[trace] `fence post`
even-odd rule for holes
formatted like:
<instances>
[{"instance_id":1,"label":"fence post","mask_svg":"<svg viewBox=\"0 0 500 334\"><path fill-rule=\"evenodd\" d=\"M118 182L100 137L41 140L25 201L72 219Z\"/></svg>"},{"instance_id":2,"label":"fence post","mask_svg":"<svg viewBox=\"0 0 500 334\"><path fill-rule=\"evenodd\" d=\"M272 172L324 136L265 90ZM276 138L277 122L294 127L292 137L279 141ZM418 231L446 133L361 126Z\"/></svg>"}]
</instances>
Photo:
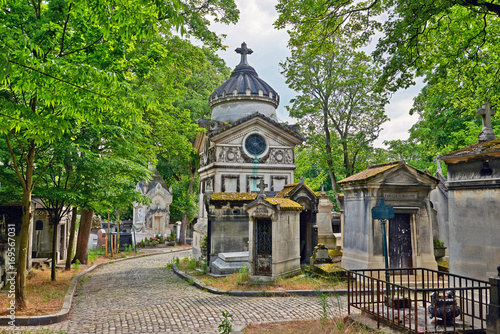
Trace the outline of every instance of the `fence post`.
<instances>
[{"instance_id":1,"label":"fence post","mask_svg":"<svg viewBox=\"0 0 500 334\"><path fill-rule=\"evenodd\" d=\"M490 300L489 311L486 318L487 324L487 334L500 334L500 265L497 268L498 271L497 276L490 277L489 281L491 285L490 290Z\"/></svg>"}]
</instances>

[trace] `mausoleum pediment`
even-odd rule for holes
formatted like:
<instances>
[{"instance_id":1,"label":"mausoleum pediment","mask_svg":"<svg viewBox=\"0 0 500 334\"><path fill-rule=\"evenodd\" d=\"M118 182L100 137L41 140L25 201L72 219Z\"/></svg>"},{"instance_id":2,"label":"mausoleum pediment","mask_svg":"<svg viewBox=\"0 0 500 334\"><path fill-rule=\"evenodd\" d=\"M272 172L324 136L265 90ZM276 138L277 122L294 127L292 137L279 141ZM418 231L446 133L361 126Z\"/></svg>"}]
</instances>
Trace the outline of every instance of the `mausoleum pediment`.
<instances>
[{"instance_id":1,"label":"mausoleum pediment","mask_svg":"<svg viewBox=\"0 0 500 334\"><path fill-rule=\"evenodd\" d=\"M257 131L264 135L268 136L277 145L288 145L293 146L301 144L305 139L298 133L298 129L295 127L281 124L257 112L256 113L230 124L215 131L206 132L212 141L219 143L235 143L243 137L250 131Z\"/></svg>"}]
</instances>

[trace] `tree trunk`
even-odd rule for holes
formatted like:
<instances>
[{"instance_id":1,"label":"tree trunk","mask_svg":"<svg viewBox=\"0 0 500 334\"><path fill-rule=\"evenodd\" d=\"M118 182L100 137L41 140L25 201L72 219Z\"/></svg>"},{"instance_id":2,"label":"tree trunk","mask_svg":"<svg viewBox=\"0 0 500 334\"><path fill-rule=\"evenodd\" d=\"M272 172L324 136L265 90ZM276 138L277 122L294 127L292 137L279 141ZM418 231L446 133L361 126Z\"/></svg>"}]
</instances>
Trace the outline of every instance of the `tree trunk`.
<instances>
[{"instance_id":1,"label":"tree trunk","mask_svg":"<svg viewBox=\"0 0 500 334\"><path fill-rule=\"evenodd\" d=\"M51 277L51 281L56 281L56 276L57 256L57 249L58 239L57 241L58 227L59 223L57 218L52 218L52 223L53 231L52 236L53 240L52 245L52 258Z\"/></svg>"},{"instance_id":2,"label":"tree trunk","mask_svg":"<svg viewBox=\"0 0 500 334\"><path fill-rule=\"evenodd\" d=\"M67 257L66 261L65 270L70 270L71 268L71 264L73 249L75 236L76 226L77 212L77 208L73 206L71 224L70 229L69 242L67 250Z\"/></svg>"},{"instance_id":3,"label":"tree trunk","mask_svg":"<svg viewBox=\"0 0 500 334\"><path fill-rule=\"evenodd\" d=\"M25 178L22 178L16 165L16 172L23 185L22 225L19 237L19 244L18 263L15 288L16 292L16 303L19 310L26 309L25 291L26 283L27 263L28 253L32 249L29 249L29 236L32 212L31 212L33 180L33 176L35 153L35 142L31 140L26 159L26 171ZM8 140L7 135L6 138Z\"/></svg>"},{"instance_id":4,"label":"tree trunk","mask_svg":"<svg viewBox=\"0 0 500 334\"><path fill-rule=\"evenodd\" d=\"M26 308L25 292L27 267L27 261L29 238L29 232L31 220L31 191L25 189L23 197L23 204L22 209L23 213L21 230L19 236L19 254L15 289L16 287L16 300L17 308L21 310ZM26 174L27 180L30 179L30 185L31 183L31 176L27 175Z\"/></svg>"},{"instance_id":5,"label":"tree trunk","mask_svg":"<svg viewBox=\"0 0 500 334\"><path fill-rule=\"evenodd\" d=\"M325 108L323 111L323 125L325 133L325 141L326 145L325 145L327 156L327 163L332 184L332 188L334 192L337 204L340 208L339 198L337 189L338 187L334 170L333 169L333 162L331 156L332 156L331 141L331 137L329 128L328 123L328 114Z\"/></svg>"},{"instance_id":6,"label":"tree trunk","mask_svg":"<svg viewBox=\"0 0 500 334\"><path fill-rule=\"evenodd\" d=\"M187 229L188 217L185 213L184 215L183 213L181 221L180 235L178 239L179 244L181 245L185 245L186 243L186 233ZM193 192L195 176L194 173L197 171L195 171L191 173L191 175L188 187L188 193L190 196ZM191 167L191 164L189 163L188 167Z\"/></svg>"},{"instance_id":7,"label":"tree trunk","mask_svg":"<svg viewBox=\"0 0 500 334\"><path fill-rule=\"evenodd\" d=\"M81 212L81 217L80 224L77 241L75 256L72 262L76 262L78 259L80 263L86 265L88 262L88 245L91 229L94 212L91 208L90 210L82 209Z\"/></svg>"},{"instance_id":8,"label":"tree trunk","mask_svg":"<svg viewBox=\"0 0 500 334\"><path fill-rule=\"evenodd\" d=\"M179 245L185 245L186 243L186 239L187 221L188 216L185 214L182 215L181 223L180 234L178 240Z\"/></svg>"}]
</instances>

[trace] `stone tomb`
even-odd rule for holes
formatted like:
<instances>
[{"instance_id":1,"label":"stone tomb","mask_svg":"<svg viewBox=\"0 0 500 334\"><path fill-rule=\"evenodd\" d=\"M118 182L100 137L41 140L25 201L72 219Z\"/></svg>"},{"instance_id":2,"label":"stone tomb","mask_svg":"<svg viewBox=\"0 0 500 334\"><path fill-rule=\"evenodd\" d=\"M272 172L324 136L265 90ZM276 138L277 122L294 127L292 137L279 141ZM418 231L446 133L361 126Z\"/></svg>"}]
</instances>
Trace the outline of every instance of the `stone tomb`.
<instances>
[{"instance_id":1,"label":"stone tomb","mask_svg":"<svg viewBox=\"0 0 500 334\"><path fill-rule=\"evenodd\" d=\"M292 276L300 273L300 212L304 209L301 205L289 199L283 198L266 198L264 194L259 194L256 200L246 206L246 210L249 216L249 281L268 281L283 276Z\"/></svg>"},{"instance_id":2,"label":"stone tomb","mask_svg":"<svg viewBox=\"0 0 500 334\"><path fill-rule=\"evenodd\" d=\"M437 264L433 255L432 215L429 197L429 192L435 188L438 182L436 178L426 173L420 171L402 162L394 162L375 166L338 182L344 194L344 218L342 267L346 269L361 269L384 268L381 222L371 218L371 209L377 205L380 198L384 198L386 205L394 207L395 217L386 224L388 240L388 247L389 263L391 268L416 267L423 267L437 270Z\"/></svg>"},{"instance_id":3,"label":"stone tomb","mask_svg":"<svg viewBox=\"0 0 500 334\"><path fill-rule=\"evenodd\" d=\"M491 117L496 112L490 108L489 102L485 104L476 112L483 117L483 129L478 139L478 143L456 151L442 157L448 168L448 182L449 248L450 273L486 280L496 274L496 268L500 263L500 143L500 139L496 139L491 127Z\"/></svg>"}]
</instances>

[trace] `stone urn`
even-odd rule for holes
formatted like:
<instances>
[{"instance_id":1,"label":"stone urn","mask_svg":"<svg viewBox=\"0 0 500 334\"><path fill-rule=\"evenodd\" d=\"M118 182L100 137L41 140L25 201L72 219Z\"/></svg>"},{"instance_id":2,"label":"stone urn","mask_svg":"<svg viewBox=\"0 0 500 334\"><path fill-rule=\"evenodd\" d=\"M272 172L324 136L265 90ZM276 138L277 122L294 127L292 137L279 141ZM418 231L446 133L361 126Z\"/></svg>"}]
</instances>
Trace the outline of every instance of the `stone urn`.
<instances>
[{"instance_id":1,"label":"stone urn","mask_svg":"<svg viewBox=\"0 0 500 334\"><path fill-rule=\"evenodd\" d=\"M436 260L445 256L445 251L447 247L434 247L434 255Z\"/></svg>"},{"instance_id":2,"label":"stone urn","mask_svg":"<svg viewBox=\"0 0 500 334\"><path fill-rule=\"evenodd\" d=\"M456 303L456 299L453 291L449 290L445 293L444 299L443 296L439 296L437 292L433 292L430 296L431 298L431 305L427 308L431 319L435 317L437 319L441 319L440 322L447 325L453 324L454 318L459 316L461 313L461 309Z\"/></svg>"}]
</instances>

